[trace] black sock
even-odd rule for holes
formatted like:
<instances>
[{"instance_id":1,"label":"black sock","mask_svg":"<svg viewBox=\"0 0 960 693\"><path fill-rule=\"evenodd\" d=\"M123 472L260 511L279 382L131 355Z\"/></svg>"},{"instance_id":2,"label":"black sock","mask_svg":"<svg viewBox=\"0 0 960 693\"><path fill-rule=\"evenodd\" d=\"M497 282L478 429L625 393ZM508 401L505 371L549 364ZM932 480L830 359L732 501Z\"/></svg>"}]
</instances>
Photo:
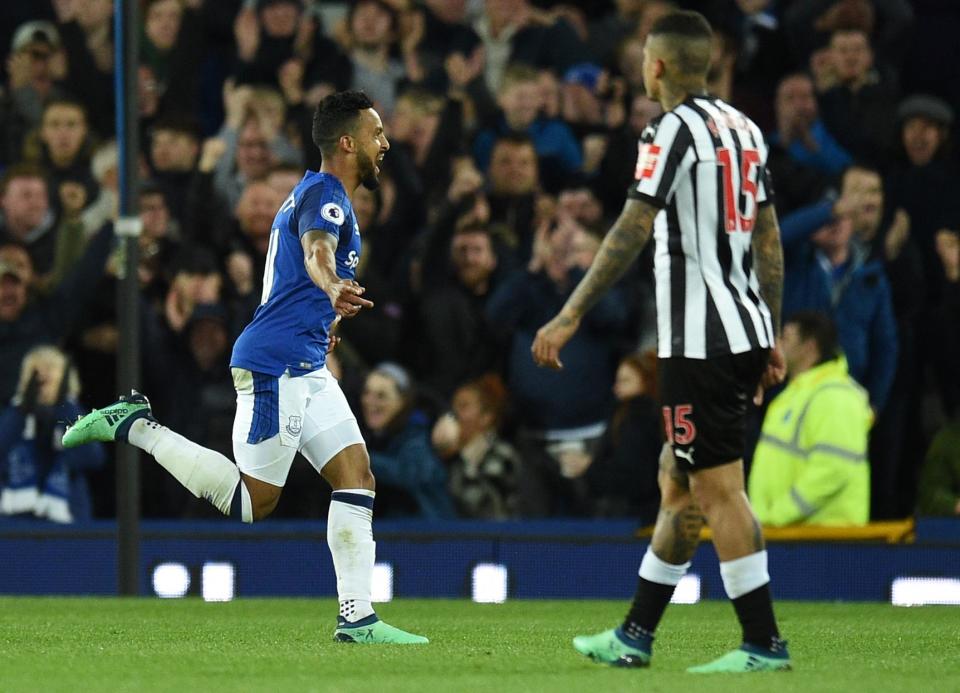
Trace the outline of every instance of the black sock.
<instances>
[{"instance_id":1,"label":"black sock","mask_svg":"<svg viewBox=\"0 0 960 693\"><path fill-rule=\"evenodd\" d=\"M768 582L762 586L732 600L733 605L743 630L743 642L761 648L771 650L775 649L779 640L779 632L777 627L772 605L772 599Z\"/></svg>"},{"instance_id":2,"label":"black sock","mask_svg":"<svg viewBox=\"0 0 960 693\"><path fill-rule=\"evenodd\" d=\"M636 639L642 639L633 633L644 633L651 638L675 590L675 586L656 583L640 577L638 581L638 587L630 610L623 624L623 629L626 634Z\"/></svg>"}]
</instances>

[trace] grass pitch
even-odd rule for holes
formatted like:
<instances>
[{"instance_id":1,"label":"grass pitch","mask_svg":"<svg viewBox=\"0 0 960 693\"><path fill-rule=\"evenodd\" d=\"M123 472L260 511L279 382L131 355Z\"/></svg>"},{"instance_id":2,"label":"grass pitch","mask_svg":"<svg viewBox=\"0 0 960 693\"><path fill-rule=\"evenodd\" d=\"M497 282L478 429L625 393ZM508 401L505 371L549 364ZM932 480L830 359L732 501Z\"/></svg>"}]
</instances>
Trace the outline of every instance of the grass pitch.
<instances>
[{"instance_id":1,"label":"grass pitch","mask_svg":"<svg viewBox=\"0 0 960 693\"><path fill-rule=\"evenodd\" d=\"M246 600L216 604L190 600L70 598L0 598L0 689L6 693L32 691L363 691L367 693L471 691L550 691L737 691L861 691L960 692L960 609L945 607L906 609L873 604L779 603L777 612L796 667L792 673L696 676L684 674L685 667L707 661L738 644L738 628L730 605L712 601L693 606L671 606L658 634L653 666L646 670L624 670L593 664L571 649L571 637L616 625L626 609L626 602L519 601L498 605L479 605L464 601L402 600L380 606L379 613L390 623L430 636L431 645L418 647L342 645L331 641L336 605L333 600Z\"/></svg>"}]
</instances>

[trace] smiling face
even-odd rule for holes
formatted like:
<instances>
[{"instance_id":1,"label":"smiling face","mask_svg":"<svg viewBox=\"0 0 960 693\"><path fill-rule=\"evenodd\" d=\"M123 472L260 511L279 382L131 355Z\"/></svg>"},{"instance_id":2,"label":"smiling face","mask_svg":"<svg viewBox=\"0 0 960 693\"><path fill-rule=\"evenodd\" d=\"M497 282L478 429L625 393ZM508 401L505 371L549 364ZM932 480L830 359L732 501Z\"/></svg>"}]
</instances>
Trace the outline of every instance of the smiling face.
<instances>
[{"instance_id":1,"label":"smiling face","mask_svg":"<svg viewBox=\"0 0 960 693\"><path fill-rule=\"evenodd\" d=\"M947 135L947 128L928 118L921 116L915 116L910 118L904 123L902 131L902 141L906 152L909 159L914 166L923 166L927 164L933 159Z\"/></svg>"},{"instance_id":2,"label":"smiling face","mask_svg":"<svg viewBox=\"0 0 960 693\"><path fill-rule=\"evenodd\" d=\"M361 407L366 424L374 433L381 433L403 409L405 405L404 399L395 381L385 374L375 371L367 376L361 398Z\"/></svg>"}]
</instances>

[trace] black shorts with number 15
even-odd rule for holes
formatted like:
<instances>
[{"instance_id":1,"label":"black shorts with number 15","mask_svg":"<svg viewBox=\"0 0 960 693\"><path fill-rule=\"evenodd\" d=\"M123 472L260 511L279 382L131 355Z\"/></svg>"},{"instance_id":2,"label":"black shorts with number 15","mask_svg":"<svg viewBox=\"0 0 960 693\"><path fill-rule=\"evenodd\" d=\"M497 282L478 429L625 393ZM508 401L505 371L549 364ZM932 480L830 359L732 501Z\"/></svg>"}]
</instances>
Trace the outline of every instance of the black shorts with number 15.
<instances>
[{"instance_id":1,"label":"black shorts with number 15","mask_svg":"<svg viewBox=\"0 0 960 693\"><path fill-rule=\"evenodd\" d=\"M754 394L768 361L770 351L762 349L703 360L676 357L658 360L658 377L663 420L666 439L672 445L679 469L689 472L718 466L741 459L744 453L747 406Z\"/></svg>"}]
</instances>

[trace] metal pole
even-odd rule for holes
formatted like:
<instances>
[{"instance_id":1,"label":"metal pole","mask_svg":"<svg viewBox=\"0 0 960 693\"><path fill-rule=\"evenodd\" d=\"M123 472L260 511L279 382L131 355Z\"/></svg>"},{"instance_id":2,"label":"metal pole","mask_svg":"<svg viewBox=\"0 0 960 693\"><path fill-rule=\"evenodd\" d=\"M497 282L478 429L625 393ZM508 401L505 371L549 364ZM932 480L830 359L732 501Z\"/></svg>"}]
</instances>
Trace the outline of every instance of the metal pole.
<instances>
[{"instance_id":1,"label":"metal pole","mask_svg":"<svg viewBox=\"0 0 960 693\"><path fill-rule=\"evenodd\" d=\"M119 219L116 226L122 261L117 297L117 311L119 338L117 365L117 380L120 391L126 394L138 386L140 357L139 344L139 323L138 240L139 232L137 176L139 150L137 92L138 37L137 0L114 0L115 82L119 193ZM118 592L124 596L139 595L140 484L139 473L139 450L129 445L119 445L117 451L116 495L117 500L118 562Z\"/></svg>"}]
</instances>

